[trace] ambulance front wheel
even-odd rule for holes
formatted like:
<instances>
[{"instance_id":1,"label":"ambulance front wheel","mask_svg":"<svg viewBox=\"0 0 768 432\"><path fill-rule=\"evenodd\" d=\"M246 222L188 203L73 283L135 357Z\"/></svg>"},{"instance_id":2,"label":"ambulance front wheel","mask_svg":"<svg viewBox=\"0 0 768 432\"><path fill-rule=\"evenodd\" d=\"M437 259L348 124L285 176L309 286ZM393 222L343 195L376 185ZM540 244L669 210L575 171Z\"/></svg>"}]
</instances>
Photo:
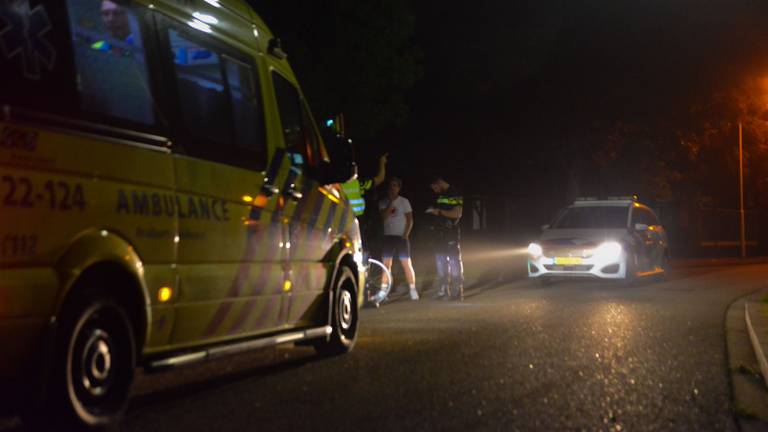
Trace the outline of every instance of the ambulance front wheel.
<instances>
[{"instance_id":1,"label":"ambulance front wheel","mask_svg":"<svg viewBox=\"0 0 768 432\"><path fill-rule=\"evenodd\" d=\"M357 285L353 272L346 266L342 266L339 270L334 287L334 292L331 316L331 323L332 331L330 336L315 343L314 347L318 354L327 356L344 354L352 350L356 341L358 329L358 320Z\"/></svg>"},{"instance_id":2,"label":"ambulance front wheel","mask_svg":"<svg viewBox=\"0 0 768 432\"><path fill-rule=\"evenodd\" d=\"M122 305L104 294L78 295L62 313L55 347L51 373L42 398L42 411L52 414L44 421L62 430L100 430L116 424L127 406L136 360L136 348L133 328L129 317ZM33 425L39 422L32 418Z\"/></svg>"}]
</instances>

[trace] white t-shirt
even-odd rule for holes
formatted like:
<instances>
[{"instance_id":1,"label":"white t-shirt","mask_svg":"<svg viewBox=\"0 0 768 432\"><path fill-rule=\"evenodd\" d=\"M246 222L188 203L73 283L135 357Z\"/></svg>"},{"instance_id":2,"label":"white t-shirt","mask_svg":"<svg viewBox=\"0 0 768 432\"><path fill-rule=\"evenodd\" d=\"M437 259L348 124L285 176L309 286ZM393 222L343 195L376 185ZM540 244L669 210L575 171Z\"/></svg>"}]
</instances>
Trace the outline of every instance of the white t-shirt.
<instances>
[{"instance_id":1,"label":"white t-shirt","mask_svg":"<svg viewBox=\"0 0 768 432\"><path fill-rule=\"evenodd\" d=\"M406 226L406 213L412 213L412 209L409 200L401 196L398 196L390 207L390 201L387 197L379 202L379 209L384 210L391 207L392 213L383 215L383 219L384 235L402 236L405 232Z\"/></svg>"}]
</instances>

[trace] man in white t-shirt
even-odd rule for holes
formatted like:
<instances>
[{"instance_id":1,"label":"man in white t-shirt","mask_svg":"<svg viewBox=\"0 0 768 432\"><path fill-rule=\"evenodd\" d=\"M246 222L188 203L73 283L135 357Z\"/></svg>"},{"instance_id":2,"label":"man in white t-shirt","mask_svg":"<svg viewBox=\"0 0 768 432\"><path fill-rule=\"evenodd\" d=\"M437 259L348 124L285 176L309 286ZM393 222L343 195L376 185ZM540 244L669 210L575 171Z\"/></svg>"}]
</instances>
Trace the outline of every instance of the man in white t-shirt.
<instances>
[{"instance_id":1,"label":"man in white t-shirt","mask_svg":"<svg viewBox=\"0 0 768 432\"><path fill-rule=\"evenodd\" d=\"M399 195L403 182L398 178L394 177L388 182L387 197L379 202L379 207L383 223L382 256L383 262L391 272L394 255L398 257L403 267L410 290L410 298L417 301L419 297L415 283L415 274L410 255L409 235L413 226L413 215L410 203L407 199Z\"/></svg>"}]
</instances>

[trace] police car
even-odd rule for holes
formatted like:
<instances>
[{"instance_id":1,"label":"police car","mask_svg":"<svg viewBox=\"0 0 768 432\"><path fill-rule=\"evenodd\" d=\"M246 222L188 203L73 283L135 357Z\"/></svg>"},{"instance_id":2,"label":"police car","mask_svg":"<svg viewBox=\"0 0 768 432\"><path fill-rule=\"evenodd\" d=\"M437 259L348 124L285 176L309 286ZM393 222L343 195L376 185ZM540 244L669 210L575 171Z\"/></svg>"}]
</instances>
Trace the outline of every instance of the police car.
<instances>
[{"instance_id":1,"label":"police car","mask_svg":"<svg viewBox=\"0 0 768 432\"><path fill-rule=\"evenodd\" d=\"M546 284L557 278L571 278L588 277L623 281L629 285L638 277L666 275L669 261L669 250L666 232L653 211L632 197L626 198L619 197L605 200L589 199L580 199L561 211L551 225L545 225L541 238L528 246L528 276Z\"/></svg>"},{"instance_id":2,"label":"police car","mask_svg":"<svg viewBox=\"0 0 768 432\"><path fill-rule=\"evenodd\" d=\"M18 387L28 420L53 424L55 430L99 428L113 424L124 410L135 366L160 370L256 348L291 342L312 345L323 355L347 353L355 344L364 277L359 229L348 201L340 193L337 184L351 178L351 161L336 157L329 143L324 143L279 41L244 0L21 0L0 2L0 190L0 381L0 391Z\"/></svg>"}]
</instances>

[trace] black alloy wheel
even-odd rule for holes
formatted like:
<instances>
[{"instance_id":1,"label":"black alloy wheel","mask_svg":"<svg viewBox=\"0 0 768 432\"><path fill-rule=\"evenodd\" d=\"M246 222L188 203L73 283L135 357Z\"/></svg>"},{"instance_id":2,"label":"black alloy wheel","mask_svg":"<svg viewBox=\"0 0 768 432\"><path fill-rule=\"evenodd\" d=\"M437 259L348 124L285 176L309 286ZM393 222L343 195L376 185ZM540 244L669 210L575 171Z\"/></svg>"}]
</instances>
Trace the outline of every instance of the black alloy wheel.
<instances>
[{"instance_id":1,"label":"black alloy wheel","mask_svg":"<svg viewBox=\"0 0 768 432\"><path fill-rule=\"evenodd\" d=\"M43 420L32 418L30 422L33 427L52 428L56 430L101 430L116 424L126 408L136 362L136 348L134 334L130 319L122 306L113 300L102 296L81 296L78 300L71 302L61 315L60 327L52 360L50 377L41 400L43 412L48 413Z\"/></svg>"},{"instance_id":2,"label":"black alloy wheel","mask_svg":"<svg viewBox=\"0 0 768 432\"><path fill-rule=\"evenodd\" d=\"M352 350L357 339L358 327L357 283L353 273L347 266L341 266L334 285L334 293L331 320L332 331L330 337L315 342L314 347L319 354L328 356L344 354Z\"/></svg>"}]
</instances>

